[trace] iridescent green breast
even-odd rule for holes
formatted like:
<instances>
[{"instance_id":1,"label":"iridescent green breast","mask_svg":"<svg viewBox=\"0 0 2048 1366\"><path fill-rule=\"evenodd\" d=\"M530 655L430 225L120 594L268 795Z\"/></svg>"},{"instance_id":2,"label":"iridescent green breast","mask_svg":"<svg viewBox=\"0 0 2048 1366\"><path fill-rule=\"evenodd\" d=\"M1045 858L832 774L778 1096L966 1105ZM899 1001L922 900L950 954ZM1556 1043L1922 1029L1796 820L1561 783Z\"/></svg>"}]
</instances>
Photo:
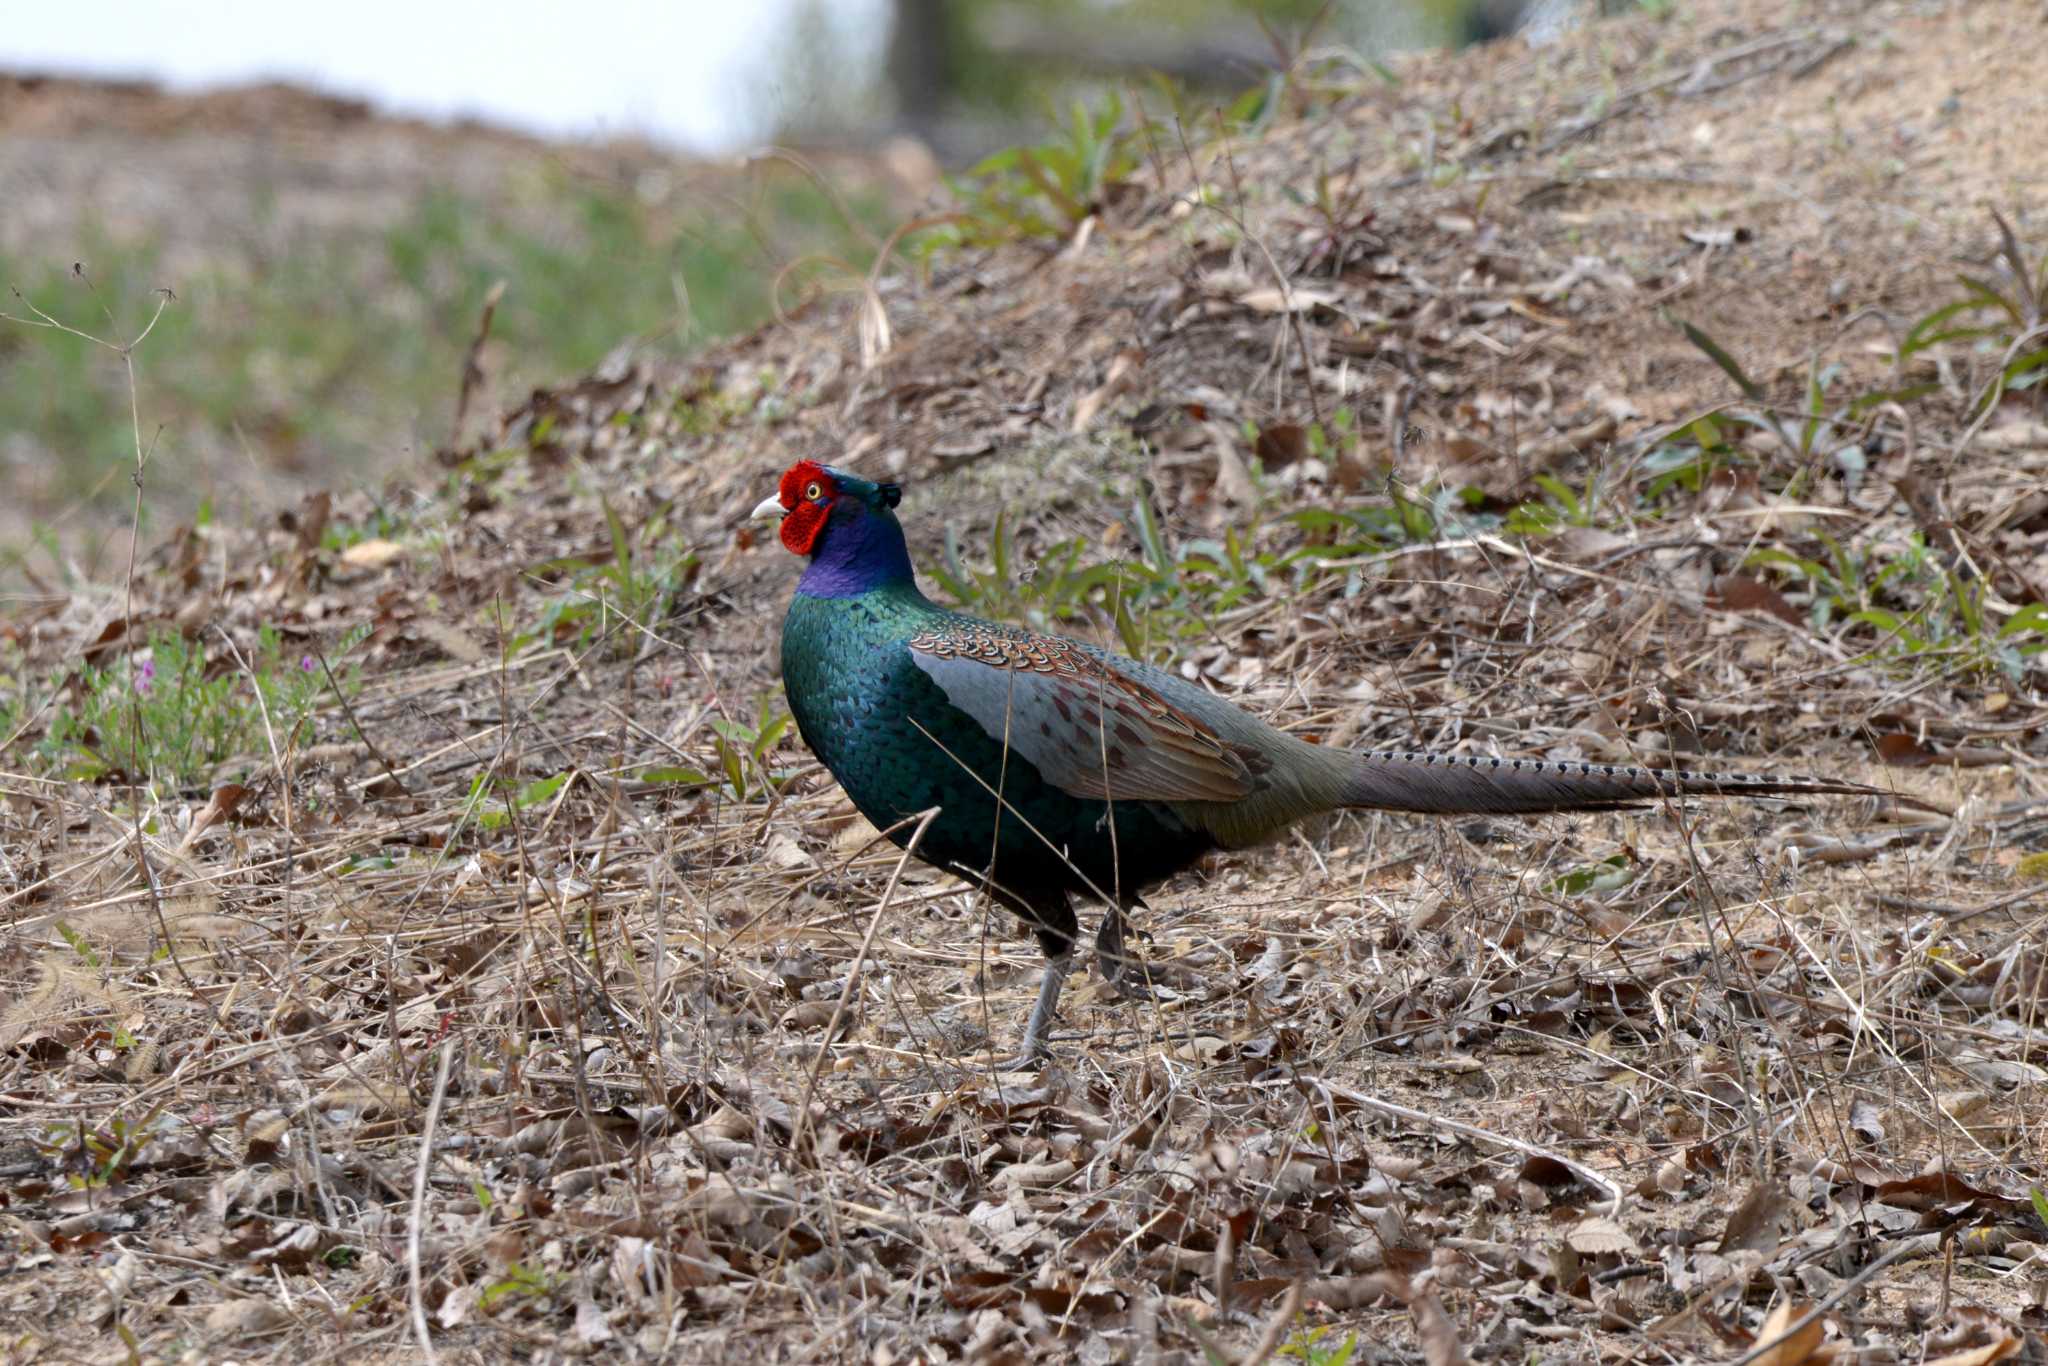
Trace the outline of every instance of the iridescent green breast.
<instances>
[{"instance_id":1,"label":"iridescent green breast","mask_svg":"<svg viewBox=\"0 0 2048 1366\"><path fill-rule=\"evenodd\" d=\"M1079 798L1051 785L1014 748L1007 752L912 662L908 642L921 631L961 621L906 585L891 585L857 597L826 599L798 593L791 605L783 632L783 676L793 715L804 738L867 818L883 830L934 805L942 809L918 851L930 861L972 877L995 863L997 881L1014 888L1045 887L1124 898L1185 866L1213 845L1209 837L1166 804ZM899 844L908 838L908 826L893 835Z\"/></svg>"}]
</instances>

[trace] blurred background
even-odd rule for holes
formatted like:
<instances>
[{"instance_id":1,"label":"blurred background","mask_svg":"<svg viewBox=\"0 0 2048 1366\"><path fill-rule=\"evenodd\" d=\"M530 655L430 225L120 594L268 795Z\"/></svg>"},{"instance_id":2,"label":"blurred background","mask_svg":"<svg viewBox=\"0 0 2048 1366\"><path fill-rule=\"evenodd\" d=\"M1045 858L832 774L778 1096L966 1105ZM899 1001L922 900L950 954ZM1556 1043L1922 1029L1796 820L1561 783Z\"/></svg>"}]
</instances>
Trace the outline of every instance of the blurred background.
<instances>
[{"instance_id":1,"label":"blurred background","mask_svg":"<svg viewBox=\"0 0 2048 1366\"><path fill-rule=\"evenodd\" d=\"M820 273L862 271L893 227L927 207L987 193L989 156L1021 143L1103 158L1135 155L1120 139L1142 119L1256 117L1272 71L1311 46L1394 80L1387 53L1522 33L1535 42L1574 17L1570 0L757 0L756 4L623 0L586 12L531 0L490 5L364 0L348 8L103 0L89 20L63 6L14 6L0 37L0 332L0 576L43 583L103 579L126 548L138 427L150 461L144 528L200 516L254 516L311 486L345 487L424 467L433 450L457 443L457 393L487 295L502 282L471 415L624 355L670 360L795 304ZM134 339L135 409L120 345Z\"/></svg>"}]
</instances>

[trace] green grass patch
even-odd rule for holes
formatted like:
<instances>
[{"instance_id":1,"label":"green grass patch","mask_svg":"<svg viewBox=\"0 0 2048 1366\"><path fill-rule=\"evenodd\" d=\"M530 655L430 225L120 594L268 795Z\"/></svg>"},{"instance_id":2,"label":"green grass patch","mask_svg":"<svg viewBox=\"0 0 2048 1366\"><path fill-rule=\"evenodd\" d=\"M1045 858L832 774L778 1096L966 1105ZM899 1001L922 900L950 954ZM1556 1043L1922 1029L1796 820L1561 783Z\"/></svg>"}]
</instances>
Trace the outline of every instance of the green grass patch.
<instances>
[{"instance_id":1,"label":"green grass patch","mask_svg":"<svg viewBox=\"0 0 2048 1366\"><path fill-rule=\"evenodd\" d=\"M611 658L628 658L640 652L669 616L678 596L693 584L702 565L699 557L669 534L667 518L656 516L636 534L629 530L607 497L598 495L606 518L609 554L601 556L567 556L543 562L529 571L535 577L562 584L564 591L548 599L535 625L512 636L508 646L512 653L533 645L566 647L581 651L601 646Z\"/></svg>"},{"instance_id":2,"label":"green grass patch","mask_svg":"<svg viewBox=\"0 0 2048 1366\"><path fill-rule=\"evenodd\" d=\"M487 291L500 279L509 285L493 322L493 378L505 394L586 372L626 339L673 354L768 318L778 271L789 260L822 253L862 268L871 253L868 231L886 217L878 200L856 199L851 224L822 190L806 182L771 186L744 205L707 196L657 208L624 189L549 175L509 203L431 192L385 228L286 231L260 208L242 240L222 243L204 268L173 273L159 240L119 240L91 230L58 261L0 257L0 286L20 292L2 311L26 316L28 304L77 329L105 337L134 336L166 286L176 295L137 358L144 440L179 473L155 473L143 515L182 517L215 482L231 486L252 461L261 467L347 472L387 466L447 439L463 363ZM20 434L10 457L37 470L34 507L44 513L82 497L125 499L135 448L125 369L89 341L48 329L0 325L0 431Z\"/></svg>"},{"instance_id":3,"label":"green grass patch","mask_svg":"<svg viewBox=\"0 0 2048 1366\"><path fill-rule=\"evenodd\" d=\"M1135 501L1123 529L1135 544L1132 553L1104 557L1096 544L1071 537L1022 553L1004 516L993 527L986 566L968 561L955 528L947 527L944 556L929 570L940 587L964 608L998 620L1025 622L1038 630L1057 631L1076 622L1091 622L1112 631L1131 656L1165 664L1199 641L1219 640L1231 614L1271 599L1324 591L1356 596L1369 582L1369 566L1358 562L1406 545L1501 527L1501 515L1479 511L1485 496L1469 489L1400 490L1340 507L1315 507L1284 511L1254 471L1259 497L1245 524L1215 537L1174 538L1162 527L1145 498Z\"/></svg>"},{"instance_id":4,"label":"green grass patch","mask_svg":"<svg viewBox=\"0 0 2048 1366\"><path fill-rule=\"evenodd\" d=\"M1822 533L1815 537L1821 552L1803 556L1775 546L1751 553L1747 563L1769 570L1804 600L1810 626L1818 634L1833 634L1872 659L1917 669L1935 665L1945 672L1996 673L2017 684L2048 646L2048 606L2032 602L2002 617L1990 611L1984 583L1942 562L1915 532L1903 550L1892 552L1841 544Z\"/></svg>"},{"instance_id":5,"label":"green grass patch","mask_svg":"<svg viewBox=\"0 0 2048 1366\"><path fill-rule=\"evenodd\" d=\"M1122 98L1111 91L1092 109L1077 99L1064 120L1053 119L1053 136L1036 144L1014 146L992 154L961 175L948 177L946 183L957 205L955 220L929 230L920 238L920 248L928 251L960 246L986 246L1014 239L1062 240L1100 207L1103 196L1131 177L1142 163L1144 126L1126 120Z\"/></svg>"},{"instance_id":6,"label":"green grass patch","mask_svg":"<svg viewBox=\"0 0 2048 1366\"><path fill-rule=\"evenodd\" d=\"M170 629L152 633L146 648L105 666L85 666L42 707L32 707L17 683L11 708L0 708L0 722L10 709L15 726L42 729L33 750L49 773L77 781L133 780L170 790L202 789L220 775L216 770L233 759L246 759L249 771L267 761L273 736L280 752L304 741L304 729L337 685L346 696L360 689L359 669L342 659L363 638L361 631L345 639L326 668L316 654L294 649L266 626L243 669L230 660L209 662L202 647Z\"/></svg>"}]
</instances>

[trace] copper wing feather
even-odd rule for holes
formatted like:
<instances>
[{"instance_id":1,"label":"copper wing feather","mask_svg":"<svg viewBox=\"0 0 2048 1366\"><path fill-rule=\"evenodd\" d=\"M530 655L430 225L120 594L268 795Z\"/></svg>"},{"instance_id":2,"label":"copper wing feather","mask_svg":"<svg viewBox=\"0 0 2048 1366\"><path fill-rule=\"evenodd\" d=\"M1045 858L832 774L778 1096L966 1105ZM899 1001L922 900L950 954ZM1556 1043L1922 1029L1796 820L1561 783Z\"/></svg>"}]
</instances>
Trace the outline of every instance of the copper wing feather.
<instances>
[{"instance_id":1,"label":"copper wing feather","mask_svg":"<svg viewBox=\"0 0 2048 1366\"><path fill-rule=\"evenodd\" d=\"M909 642L912 661L942 689L949 701L995 739L1032 764L1048 782L1077 798L1229 803L1253 792L1258 756L1232 744L1151 689L1075 643L1052 637L1006 632L966 621L948 630L923 632Z\"/></svg>"}]
</instances>

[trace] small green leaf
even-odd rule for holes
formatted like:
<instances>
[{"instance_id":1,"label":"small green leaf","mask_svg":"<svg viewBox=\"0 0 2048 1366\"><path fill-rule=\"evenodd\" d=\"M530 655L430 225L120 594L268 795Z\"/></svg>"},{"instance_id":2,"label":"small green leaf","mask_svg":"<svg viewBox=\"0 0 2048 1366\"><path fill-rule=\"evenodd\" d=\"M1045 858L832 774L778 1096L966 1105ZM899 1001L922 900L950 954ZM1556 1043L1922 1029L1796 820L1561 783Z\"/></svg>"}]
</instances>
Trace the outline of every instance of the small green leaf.
<instances>
[{"instance_id":1,"label":"small green leaf","mask_svg":"<svg viewBox=\"0 0 2048 1366\"><path fill-rule=\"evenodd\" d=\"M1763 402L1766 396L1760 386L1750 379L1731 355L1713 339L1690 322L1682 321L1680 325L1687 339L1700 350L1734 381L1743 394L1753 402Z\"/></svg>"},{"instance_id":2,"label":"small green leaf","mask_svg":"<svg viewBox=\"0 0 2048 1366\"><path fill-rule=\"evenodd\" d=\"M717 780L697 769L679 766L663 766L644 771L640 776L645 782L689 786L701 786L713 784Z\"/></svg>"},{"instance_id":3,"label":"small green leaf","mask_svg":"<svg viewBox=\"0 0 2048 1366\"><path fill-rule=\"evenodd\" d=\"M2030 387L2040 379L2040 372L2048 369L2048 346L2028 353L2023 353L2007 366L2003 373L2003 381L2006 389L2024 389Z\"/></svg>"},{"instance_id":4,"label":"small green leaf","mask_svg":"<svg viewBox=\"0 0 2048 1366\"><path fill-rule=\"evenodd\" d=\"M568 770L552 777L537 780L520 790L513 804L518 809L524 809L545 801L558 792L571 776Z\"/></svg>"},{"instance_id":5,"label":"small green leaf","mask_svg":"<svg viewBox=\"0 0 2048 1366\"><path fill-rule=\"evenodd\" d=\"M723 736L714 737L714 747L735 800L745 801L747 792L740 751Z\"/></svg>"},{"instance_id":6,"label":"small green leaf","mask_svg":"<svg viewBox=\"0 0 2048 1366\"><path fill-rule=\"evenodd\" d=\"M76 955L89 966L96 968L100 966L100 959L89 943L66 921L60 918L56 922L56 927L60 935Z\"/></svg>"},{"instance_id":7,"label":"small green leaf","mask_svg":"<svg viewBox=\"0 0 2048 1366\"><path fill-rule=\"evenodd\" d=\"M2031 603L2022 608L2000 626L1998 634L2001 640L2029 631L2048 631L2048 606L2041 603Z\"/></svg>"},{"instance_id":8,"label":"small green leaf","mask_svg":"<svg viewBox=\"0 0 2048 1366\"><path fill-rule=\"evenodd\" d=\"M1575 521L1582 516L1584 510L1578 494L1566 483L1552 475L1539 474L1535 476L1535 483L1551 496L1564 511L1567 519Z\"/></svg>"},{"instance_id":9,"label":"small green leaf","mask_svg":"<svg viewBox=\"0 0 2048 1366\"><path fill-rule=\"evenodd\" d=\"M1144 658L1146 653L1143 635L1122 597L1118 596L1114 604L1114 618L1116 630L1127 652L1134 658Z\"/></svg>"}]
</instances>

